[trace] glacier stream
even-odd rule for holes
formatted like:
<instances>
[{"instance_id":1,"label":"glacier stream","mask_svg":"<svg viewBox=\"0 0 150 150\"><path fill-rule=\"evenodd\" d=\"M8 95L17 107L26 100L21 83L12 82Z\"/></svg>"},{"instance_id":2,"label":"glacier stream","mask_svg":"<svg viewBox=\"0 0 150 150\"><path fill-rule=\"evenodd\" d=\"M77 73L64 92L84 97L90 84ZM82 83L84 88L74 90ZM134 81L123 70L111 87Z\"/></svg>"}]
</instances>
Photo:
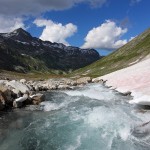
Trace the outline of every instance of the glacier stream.
<instances>
[{"instance_id":1,"label":"glacier stream","mask_svg":"<svg viewBox=\"0 0 150 150\"><path fill-rule=\"evenodd\" d=\"M109 89L99 84L89 84L84 87L80 88L70 91L58 91L50 92L46 93L46 101L37 107L30 107L23 109L17 110L0 115L0 150L150 150L150 142L149 127L145 128L138 128L141 124L150 121L150 115L148 112L142 113L136 110L136 108L127 102L132 98L128 96L124 96L117 92Z\"/></svg>"}]
</instances>

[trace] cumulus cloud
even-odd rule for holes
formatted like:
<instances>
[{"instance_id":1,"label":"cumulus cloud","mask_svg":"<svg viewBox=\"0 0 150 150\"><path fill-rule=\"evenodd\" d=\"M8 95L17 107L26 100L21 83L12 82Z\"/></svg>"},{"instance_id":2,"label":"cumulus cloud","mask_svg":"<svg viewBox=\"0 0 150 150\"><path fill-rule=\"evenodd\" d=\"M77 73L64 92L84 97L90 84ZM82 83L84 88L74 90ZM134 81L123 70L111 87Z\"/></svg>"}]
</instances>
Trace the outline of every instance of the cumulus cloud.
<instances>
[{"instance_id":1,"label":"cumulus cloud","mask_svg":"<svg viewBox=\"0 0 150 150\"><path fill-rule=\"evenodd\" d=\"M62 10L70 8L79 3L88 3L93 6L101 6L108 0L0 0L0 14L11 15L29 15L40 14L42 12L53 10Z\"/></svg>"},{"instance_id":2,"label":"cumulus cloud","mask_svg":"<svg viewBox=\"0 0 150 150\"><path fill-rule=\"evenodd\" d=\"M69 44L66 40L68 38L74 35L75 32L77 32L77 26L71 23L65 24L67 25L63 25L60 23L56 23L51 20L41 19L37 19L34 21L34 25L35 24L39 27L45 27L40 37L40 39L45 40L43 41L48 41L62 43L66 45L70 45Z\"/></svg>"},{"instance_id":3,"label":"cumulus cloud","mask_svg":"<svg viewBox=\"0 0 150 150\"><path fill-rule=\"evenodd\" d=\"M36 16L36 17L42 13L49 11L56 10L61 10L68 9L80 3L86 3L92 6L101 6L108 0L0 0L0 23L1 23L0 27L2 32L7 32L11 31L17 27L24 27L23 22L22 20L27 17L30 16ZM16 18L14 19L9 19L11 18Z\"/></svg>"},{"instance_id":4,"label":"cumulus cloud","mask_svg":"<svg viewBox=\"0 0 150 150\"><path fill-rule=\"evenodd\" d=\"M5 16L0 16L0 33L3 33L10 32L18 28L25 28L25 26L22 19L20 18L13 18L7 17L7 18L6 20Z\"/></svg>"},{"instance_id":5,"label":"cumulus cloud","mask_svg":"<svg viewBox=\"0 0 150 150\"><path fill-rule=\"evenodd\" d=\"M85 42L82 47L83 48L90 48L101 49L105 49L109 50L116 49L122 46L127 43L127 39L121 40L121 36L125 34L127 32L127 28L123 28L117 25L114 21L108 20L105 21L105 22L98 27L94 28L88 32L87 36L85 38Z\"/></svg>"}]
</instances>

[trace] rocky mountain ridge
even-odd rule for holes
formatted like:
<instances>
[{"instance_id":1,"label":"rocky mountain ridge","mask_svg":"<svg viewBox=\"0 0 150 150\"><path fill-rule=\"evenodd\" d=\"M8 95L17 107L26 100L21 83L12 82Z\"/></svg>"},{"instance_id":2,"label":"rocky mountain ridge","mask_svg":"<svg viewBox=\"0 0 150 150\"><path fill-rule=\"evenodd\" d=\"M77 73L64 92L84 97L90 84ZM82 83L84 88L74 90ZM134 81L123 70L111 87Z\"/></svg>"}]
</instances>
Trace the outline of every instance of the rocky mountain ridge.
<instances>
[{"instance_id":1,"label":"rocky mountain ridge","mask_svg":"<svg viewBox=\"0 0 150 150\"><path fill-rule=\"evenodd\" d=\"M69 46L65 46L64 44L60 43L54 43L47 41L42 41L42 40L35 37L32 37L30 33L27 32L21 28L18 29L13 31L14 32L6 33L1 33L0 36L0 69L15 71L21 72L36 71L48 71L52 69L53 70L60 70L67 71L81 68L92 63L100 58L99 54L96 50L92 49L81 49L77 47Z\"/></svg>"}]
</instances>

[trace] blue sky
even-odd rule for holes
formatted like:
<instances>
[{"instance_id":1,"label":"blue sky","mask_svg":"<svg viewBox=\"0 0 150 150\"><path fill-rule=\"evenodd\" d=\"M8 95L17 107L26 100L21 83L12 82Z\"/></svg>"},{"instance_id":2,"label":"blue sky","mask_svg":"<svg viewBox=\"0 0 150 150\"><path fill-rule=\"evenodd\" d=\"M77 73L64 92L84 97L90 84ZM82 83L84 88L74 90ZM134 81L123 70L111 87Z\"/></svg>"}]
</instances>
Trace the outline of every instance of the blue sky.
<instances>
[{"instance_id":1,"label":"blue sky","mask_svg":"<svg viewBox=\"0 0 150 150\"><path fill-rule=\"evenodd\" d=\"M48 2L48 0L37 0L37 5L32 2L34 0L27 0L26 3L19 3L18 4L19 0L2 0L0 3L0 7L5 6L11 12L5 12L4 10L0 10L0 20L2 23L0 26L0 32L9 32L14 29L18 27L22 27L29 31L33 36L38 37L44 40L50 40L53 42L60 42L71 45L86 48L94 48L98 50L102 55L106 55L116 49L128 42L130 38L136 36L145 30L150 27L150 10L149 8L150 4L150 0L85 0L77 0L76 2L73 0L52 0ZM28 9L22 8L21 10L21 5L22 5ZM56 31L52 33L52 30L58 30ZM16 2L20 7L15 5ZM27 3L30 3L26 7ZM66 27L67 23L69 25Z\"/></svg>"}]
</instances>

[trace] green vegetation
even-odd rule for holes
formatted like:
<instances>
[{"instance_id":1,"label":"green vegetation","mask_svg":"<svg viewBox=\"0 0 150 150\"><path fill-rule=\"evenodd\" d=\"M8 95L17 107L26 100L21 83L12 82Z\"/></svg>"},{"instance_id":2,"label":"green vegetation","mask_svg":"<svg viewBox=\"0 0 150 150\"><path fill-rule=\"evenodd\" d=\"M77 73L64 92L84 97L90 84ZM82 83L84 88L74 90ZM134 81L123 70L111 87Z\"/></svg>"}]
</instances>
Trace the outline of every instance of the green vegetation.
<instances>
[{"instance_id":1,"label":"green vegetation","mask_svg":"<svg viewBox=\"0 0 150 150\"><path fill-rule=\"evenodd\" d=\"M2 78L3 80L6 76L6 78L13 79L21 79L23 78L29 80L43 80L51 78L60 78L64 77L63 73L60 71L58 69L56 73L56 70L53 71L52 69L50 73L50 71L48 72L43 72L35 71L28 73L21 73L12 71L0 70L0 79ZM60 74L59 74L60 72L62 73Z\"/></svg>"},{"instance_id":2,"label":"green vegetation","mask_svg":"<svg viewBox=\"0 0 150 150\"><path fill-rule=\"evenodd\" d=\"M88 76L95 77L104 75L115 71L132 65L143 59L148 55L150 54L150 29L149 29L143 33L128 43L124 46L107 56L97 61L90 65L72 72L69 76L74 76L78 75L83 76Z\"/></svg>"}]
</instances>

